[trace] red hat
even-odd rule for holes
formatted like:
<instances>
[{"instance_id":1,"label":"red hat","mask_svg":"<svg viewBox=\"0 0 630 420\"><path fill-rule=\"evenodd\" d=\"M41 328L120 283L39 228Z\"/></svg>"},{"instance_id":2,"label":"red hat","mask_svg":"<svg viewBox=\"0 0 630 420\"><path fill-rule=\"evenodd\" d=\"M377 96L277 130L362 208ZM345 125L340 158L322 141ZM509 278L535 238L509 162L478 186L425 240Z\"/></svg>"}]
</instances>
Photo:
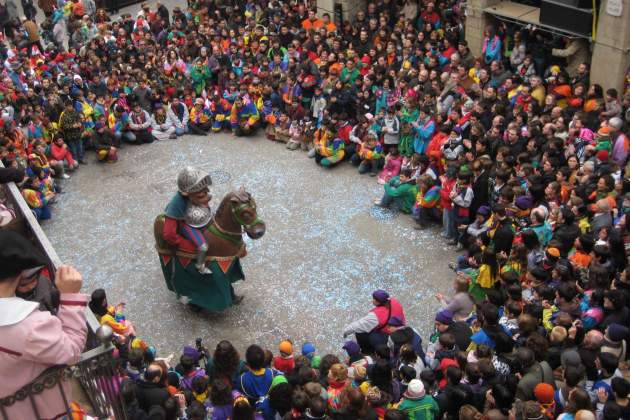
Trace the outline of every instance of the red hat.
<instances>
[{"instance_id":1,"label":"red hat","mask_svg":"<svg viewBox=\"0 0 630 420\"><path fill-rule=\"evenodd\" d=\"M534 389L534 394L537 400L542 404L548 404L554 401L554 388L550 384L546 383L539 383Z\"/></svg>"},{"instance_id":2,"label":"red hat","mask_svg":"<svg viewBox=\"0 0 630 420\"><path fill-rule=\"evenodd\" d=\"M609 158L609 152L606 150L599 150L596 155L597 159L600 161L607 161Z\"/></svg>"}]
</instances>

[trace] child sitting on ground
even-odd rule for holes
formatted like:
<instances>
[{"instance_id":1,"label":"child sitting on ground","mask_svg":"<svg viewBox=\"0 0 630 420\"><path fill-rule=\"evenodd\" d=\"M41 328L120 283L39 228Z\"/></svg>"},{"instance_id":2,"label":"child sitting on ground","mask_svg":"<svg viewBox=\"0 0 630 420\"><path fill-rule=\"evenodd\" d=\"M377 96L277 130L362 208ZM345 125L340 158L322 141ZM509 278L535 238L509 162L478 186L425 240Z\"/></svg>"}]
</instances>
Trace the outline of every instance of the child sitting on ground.
<instances>
[{"instance_id":1,"label":"child sitting on ground","mask_svg":"<svg viewBox=\"0 0 630 420\"><path fill-rule=\"evenodd\" d=\"M302 142L303 126L302 122L297 120L293 120L290 125L289 130L289 139L286 148L290 150L296 150L301 147Z\"/></svg>"}]
</instances>

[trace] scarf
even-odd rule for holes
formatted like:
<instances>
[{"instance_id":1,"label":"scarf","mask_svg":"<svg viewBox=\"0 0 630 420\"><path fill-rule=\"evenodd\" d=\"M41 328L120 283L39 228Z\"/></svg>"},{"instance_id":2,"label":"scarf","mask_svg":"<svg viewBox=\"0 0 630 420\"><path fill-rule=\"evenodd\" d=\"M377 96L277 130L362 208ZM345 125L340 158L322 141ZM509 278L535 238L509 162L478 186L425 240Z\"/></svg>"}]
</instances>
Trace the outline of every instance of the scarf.
<instances>
[{"instance_id":1,"label":"scarf","mask_svg":"<svg viewBox=\"0 0 630 420\"><path fill-rule=\"evenodd\" d=\"M143 110L139 113L132 112L131 117L134 123L137 124L141 124L145 122L146 120L145 114Z\"/></svg>"},{"instance_id":2,"label":"scarf","mask_svg":"<svg viewBox=\"0 0 630 420\"><path fill-rule=\"evenodd\" d=\"M164 114L155 114L154 119L155 117L156 122L160 125L164 124L166 120L166 114L162 113Z\"/></svg>"}]
</instances>

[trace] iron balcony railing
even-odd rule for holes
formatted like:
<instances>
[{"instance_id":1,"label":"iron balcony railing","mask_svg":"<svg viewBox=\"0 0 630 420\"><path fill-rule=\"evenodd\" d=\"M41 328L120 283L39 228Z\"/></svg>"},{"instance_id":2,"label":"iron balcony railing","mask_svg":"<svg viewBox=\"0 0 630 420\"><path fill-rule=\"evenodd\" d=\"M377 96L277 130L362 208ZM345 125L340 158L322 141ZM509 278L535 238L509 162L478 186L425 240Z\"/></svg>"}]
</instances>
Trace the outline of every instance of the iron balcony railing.
<instances>
[{"instance_id":1,"label":"iron balcony railing","mask_svg":"<svg viewBox=\"0 0 630 420\"><path fill-rule=\"evenodd\" d=\"M53 366L44 371L41 375L20 389L12 395L0 397L0 415L3 420L16 420L7 418L7 409L16 403L28 400L32 408L33 414L31 418L39 420L42 418L35 403L35 397L45 391L58 388L59 396L70 416L71 412L71 396L67 395L62 385L63 381L76 380L81 387L89 405L90 414L100 419L126 419L124 404L119 392L120 381L115 368L115 362L113 357L112 332L108 326L101 326L88 306L85 313L88 326L88 335L84 351L78 363L70 366L64 365ZM0 188L0 198L16 212L16 220L5 228L17 230L32 241L44 254L48 261L48 270L52 279L61 262L56 252L24 199L15 183L7 183Z\"/></svg>"}]
</instances>

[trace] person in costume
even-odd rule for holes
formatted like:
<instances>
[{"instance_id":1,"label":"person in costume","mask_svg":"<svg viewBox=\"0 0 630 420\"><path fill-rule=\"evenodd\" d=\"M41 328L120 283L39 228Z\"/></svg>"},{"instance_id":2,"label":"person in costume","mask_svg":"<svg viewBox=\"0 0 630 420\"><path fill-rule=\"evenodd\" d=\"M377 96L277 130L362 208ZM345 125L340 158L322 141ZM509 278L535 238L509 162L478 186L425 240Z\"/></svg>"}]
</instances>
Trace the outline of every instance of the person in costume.
<instances>
[{"instance_id":1,"label":"person in costume","mask_svg":"<svg viewBox=\"0 0 630 420\"><path fill-rule=\"evenodd\" d=\"M38 176L34 176L27 179L21 191L24 198L28 205L36 216L38 220L46 220L51 218L52 216L50 209L48 205L54 198L54 193L50 192L45 194L42 190L42 183Z\"/></svg>"},{"instance_id":2,"label":"person in costume","mask_svg":"<svg viewBox=\"0 0 630 420\"><path fill-rule=\"evenodd\" d=\"M228 129L231 127L229 118L231 113L232 106L228 100L222 97L219 93L219 91L215 90L210 105L210 114L213 120L212 127L212 131L216 133L221 131L224 129Z\"/></svg>"},{"instance_id":3,"label":"person in costume","mask_svg":"<svg viewBox=\"0 0 630 420\"><path fill-rule=\"evenodd\" d=\"M316 130L315 134L313 154L317 163L325 167L332 167L342 161L345 155L345 142L339 138L335 138L334 131L334 124L331 120L322 123L322 127Z\"/></svg>"},{"instance_id":4,"label":"person in costume","mask_svg":"<svg viewBox=\"0 0 630 420\"><path fill-rule=\"evenodd\" d=\"M370 176L376 176L382 156L382 147L373 133L368 133L366 140L360 144L358 154L361 159L358 170L360 174L370 173Z\"/></svg>"},{"instance_id":5,"label":"person in costume","mask_svg":"<svg viewBox=\"0 0 630 420\"><path fill-rule=\"evenodd\" d=\"M389 323L392 318L397 318L402 325L406 325L406 319L402 305L394 298L393 298L384 290L379 289L372 293L372 302L374 306L366 315L361 318L346 325L343 331L344 338L354 334L364 354L368 354L373 353L374 348L382 344L386 344L389 338L389 335L393 330Z\"/></svg>"},{"instance_id":6,"label":"person in costume","mask_svg":"<svg viewBox=\"0 0 630 420\"><path fill-rule=\"evenodd\" d=\"M206 135L211 130L212 124L210 117L210 111L205 105L203 98L197 98L190 112L190 117L188 126L191 134L198 135Z\"/></svg>"},{"instance_id":7,"label":"person in costume","mask_svg":"<svg viewBox=\"0 0 630 420\"><path fill-rule=\"evenodd\" d=\"M418 227L421 228L427 227L431 222L441 221L442 216L440 206L439 208L440 196L440 186L436 185L436 181L429 174L423 174L417 179L418 191L412 213L412 217L416 220L419 225Z\"/></svg>"},{"instance_id":8,"label":"person in costume","mask_svg":"<svg viewBox=\"0 0 630 420\"><path fill-rule=\"evenodd\" d=\"M170 286L180 295L187 294L188 302L195 310L201 306L210 310L223 310L231 305L240 303L244 297L235 294L232 284L233 278L218 277L221 270L198 270L206 256L203 248L206 243L200 227L194 226L206 226L212 218L212 213L208 204L210 200L209 187L211 180L210 175L192 167L185 167L177 176L178 191L173 197L166 208L162 236L169 245L178 251L195 255L195 272L204 276L212 275L213 281L207 284L200 283L198 278L194 278L194 284L189 284L188 280L192 273L188 271L186 261L174 256L169 263L175 265L172 269L170 275ZM243 279L242 272L238 264L236 278Z\"/></svg>"},{"instance_id":9,"label":"person in costume","mask_svg":"<svg viewBox=\"0 0 630 420\"><path fill-rule=\"evenodd\" d=\"M136 143L136 137L133 131L129 127L129 123L130 119L129 114L122 105L115 105L113 111L109 114L108 125L113 132L118 144L123 140L130 143Z\"/></svg>"},{"instance_id":10,"label":"person in costume","mask_svg":"<svg viewBox=\"0 0 630 420\"><path fill-rule=\"evenodd\" d=\"M258 128L260 117L258 110L253 102L244 97L239 96L235 99L230 116L230 122L233 133L237 136L245 136L253 134L256 130Z\"/></svg>"}]
</instances>

